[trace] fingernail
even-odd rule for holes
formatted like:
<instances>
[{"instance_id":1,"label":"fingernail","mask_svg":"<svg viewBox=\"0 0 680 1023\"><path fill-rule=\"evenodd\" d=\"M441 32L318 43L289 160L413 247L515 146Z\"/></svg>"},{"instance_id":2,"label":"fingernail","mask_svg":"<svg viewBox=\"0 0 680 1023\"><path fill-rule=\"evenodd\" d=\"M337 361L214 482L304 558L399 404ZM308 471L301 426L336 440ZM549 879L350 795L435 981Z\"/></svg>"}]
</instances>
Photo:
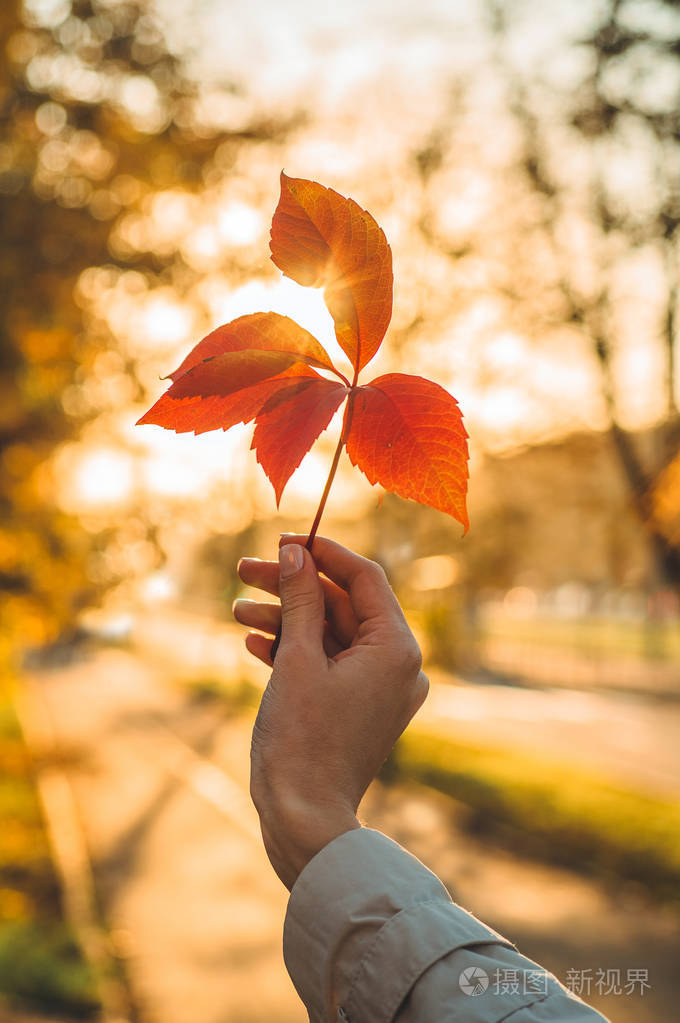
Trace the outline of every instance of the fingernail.
<instances>
[{"instance_id":1,"label":"fingernail","mask_svg":"<svg viewBox=\"0 0 680 1023\"><path fill-rule=\"evenodd\" d=\"M237 564L237 573L241 574L240 573L242 568L246 565L250 563L256 563L261 561L261 559L253 557L244 556L240 558Z\"/></svg>"},{"instance_id":2,"label":"fingernail","mask_svg":"<svg viewBox=\"0 0 680 1023\"><path fill-rule=\"evenodd\" d=\"M303 567L304 559L302 548L296 544L288 544L280 548L279 553L280 574L282 578L288 578L297 572Z\"/></svg>"}]
</instances>

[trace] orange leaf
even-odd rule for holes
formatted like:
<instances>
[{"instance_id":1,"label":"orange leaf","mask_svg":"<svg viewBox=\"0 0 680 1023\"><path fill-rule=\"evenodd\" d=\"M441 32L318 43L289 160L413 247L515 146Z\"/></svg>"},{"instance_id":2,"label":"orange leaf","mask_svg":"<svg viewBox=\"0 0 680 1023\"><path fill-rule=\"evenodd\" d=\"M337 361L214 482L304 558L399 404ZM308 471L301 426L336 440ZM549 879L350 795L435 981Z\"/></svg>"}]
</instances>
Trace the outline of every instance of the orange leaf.
<instances>
[{"instance_id":1,"label":"orange leaf","mask_svg":"<svg viewBox=\"0 0 680 1023\"><path fill-rule=\"evenodd\" d=\"M251 386L261 381L278 375L300 360L295 354L278 351L247 350L229 352L202 360L183 374L171 385L169 391L174 399L199 395L206 396L217 394L224 396Z\"/></svg>"},{"instance_id":2,"label":"orange leaf","mask_svg":"<svg viewBox=\"0 0 680 1023\"><path fill-rule=\"evenodd\" d=\"M367 364L379 348L391 319L393 282L391 251L384 234L372 216L355 202L313 181L288 177L282 173L280 199L272 221L270 249L273 261L286 276L305 286L324 286L324 298L334 321L337 340L357 372Z\"/></svg>"},{"instance_id":3,"label":"orange leaf","mask_svg":"<svg viewBox=\"0 0 680 1023\"><path fill-rule=\"evenodd\" d=\"M353 398L352 417L346 448L352 463L361 469L372 484L379 483L389 491L451 514L467 530L469 525L465 502L468 476L467 461L468 457L467 436L457 402L446 390L425 378L402 374L387 374L358 389Z\"/></svg>"},{"instance_id":4,"label":"orange leaf","mask_svg":"<svg viewBox=\"0 0 680 1023\"><path fill-rule=\"evenodd\" d=\"M295 360L324 368L337 373L329 357L316 338L290 318L273 312L265 312L245 315L215 329L198 343L180 365L169 377L175 381L199 363L230 352L253 350L285 352L296 356Z\"/></svg>"},{"instance_id":5,"label":"orange leaf","mask_svg":"<svg viewBox=\"0 0 680 1023\"><path fill-rule=\"evenodd\" d=\"M264 406L258 414L251 447L256 450L258 459L274 488L278 507L285 485L319 435L328 425L333 415L348 393L348 388L335 382L319 377L317 379L299 380L278 391Z\"/></svg>"},{"instance_id":6,"label":"orange leaf","mask_svg":"<svg viewBox=\"0 0 680 1023\"><path fill-rule=\"evenodd\" d=\"M201 433L219 429L225 430L238 423L251 421L262 408L277 392L290 386L292 381L303 379L323 379L311 368L301 363L296 363L284 372L232 393L200 395L176 396L175 390L187 377L182 377L178 383L171 386L139 421L137 425L154 424L180 433L187 432Z\"/></svg>"}]
</instances>

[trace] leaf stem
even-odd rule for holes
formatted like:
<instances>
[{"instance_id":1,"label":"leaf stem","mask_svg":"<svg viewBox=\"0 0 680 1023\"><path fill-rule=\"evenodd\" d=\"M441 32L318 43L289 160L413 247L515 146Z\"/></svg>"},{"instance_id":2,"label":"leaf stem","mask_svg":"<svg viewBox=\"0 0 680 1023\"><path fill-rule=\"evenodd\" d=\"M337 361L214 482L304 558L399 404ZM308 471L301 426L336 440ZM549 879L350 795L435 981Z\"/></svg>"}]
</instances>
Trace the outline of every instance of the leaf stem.
<instances>
[{"instance_id":1,"label":"leaf stem","mask_svg":"<svg viewBox=\"0 0 680 1023\"><path fill-rule=\"evenodd\" d=\"M333 367L324 367L330 369L337 377L343 381L347 387L351 387L349 379L340 371L336 367L332 366ZM355 381L356 383L356 376Z\"/></svg>"},{"instance_id":2,"label":"leaf stem","mask_svg":"<svg viewBox=\"0 0 680 1023\"><path fill-rule=\"evenodd\" d=\"M355 395L357 390L357 383L358 371L355 371L353 383L350 388L343 426L316 514L309 532L305 546L310 553L317 532L337 469L342 451L347 439L351 425ZM271 648L272 662L275 657L280 643L282 630L280 624Z\"/></svg>"},{"instance_id":3,"label":"leaf stem","mask_svg":"<svg viewBox=\"0 0 680 1023\"><path fill-rule=\"evenodd\" d=\"M351 424L355 387L351 387L348 399L348 403L343 426L323 492L321 497L320 502L305 545L310 552L312 547L329 494L332 483L336 473L342 449L345 444Z\"/></svg>"}]
</instances>

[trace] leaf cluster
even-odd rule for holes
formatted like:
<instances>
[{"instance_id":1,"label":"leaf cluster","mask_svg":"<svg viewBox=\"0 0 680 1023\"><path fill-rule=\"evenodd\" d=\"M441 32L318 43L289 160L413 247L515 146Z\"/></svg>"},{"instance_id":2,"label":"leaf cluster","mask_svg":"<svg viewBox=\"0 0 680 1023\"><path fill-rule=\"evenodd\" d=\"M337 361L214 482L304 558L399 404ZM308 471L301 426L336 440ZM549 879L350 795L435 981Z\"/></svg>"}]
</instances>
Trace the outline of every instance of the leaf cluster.
<instances>
[{"instance_id":1,"label":"leaf cluster","mask_svg":"<svg viewBox=\"0 0 680 1023\"><path fill-rule=\"evenodd\" d=\"M255 420L252 448L274 488L278 505L286 483L340 406L345 403L342 433L319 514L323 507L342 446L371 483L450 514L467 529L467 437L458 403L444 388L424 377L392 372L359 385L359 375L381 346L391 319L393 291L392 254L385 236L373 217L353 200L310 180L289 177L281 173L281 195L273 217L270 244L272 260L285 275L304 287L320 287L333 321L337 341L353 367L351 382L334 364L317 339L290 318L272 312L248 314L215 329L197 345L170 376L171 386L138 422L196 434Z\"/></svg>"}]
</instances>

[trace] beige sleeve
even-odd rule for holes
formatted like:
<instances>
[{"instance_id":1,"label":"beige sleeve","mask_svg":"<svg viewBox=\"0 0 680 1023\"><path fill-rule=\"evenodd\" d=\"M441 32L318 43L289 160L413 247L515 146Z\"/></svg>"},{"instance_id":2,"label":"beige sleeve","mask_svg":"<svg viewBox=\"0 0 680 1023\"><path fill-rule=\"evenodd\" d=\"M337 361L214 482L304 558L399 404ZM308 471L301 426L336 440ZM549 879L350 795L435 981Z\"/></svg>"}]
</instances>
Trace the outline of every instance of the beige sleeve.
<instances>
[{"instance_id":1,"label":"beige sleeve","mask_svg":"<svg viewBox=\"0 0 680 1023\"><path fill-rule=\"evenodd\" d=\"M520 955L513 944L452 901L441 881L411 854L379 832L364 828L349 831L332 841L304 868L291 893L284 928L284 958L291 977L313 1023L496 1023L510 1018L509 1023L602 1023L605 1018L579 1000L537 964Z\"/></svg>"}]
</instances>

